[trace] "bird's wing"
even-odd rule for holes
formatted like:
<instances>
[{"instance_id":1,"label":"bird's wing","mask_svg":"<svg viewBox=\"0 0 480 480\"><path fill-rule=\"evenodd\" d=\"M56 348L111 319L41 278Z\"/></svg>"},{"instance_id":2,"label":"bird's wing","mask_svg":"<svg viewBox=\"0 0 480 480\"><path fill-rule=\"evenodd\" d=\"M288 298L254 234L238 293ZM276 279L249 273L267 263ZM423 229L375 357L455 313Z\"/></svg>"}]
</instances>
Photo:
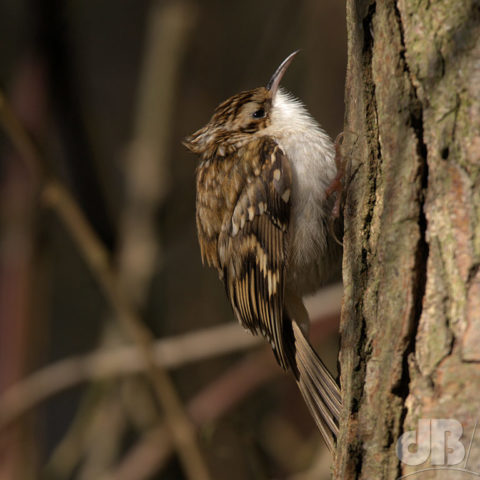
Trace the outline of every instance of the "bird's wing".
<instances>
[{"instance_id":1,"label":"bird's wing","mask_svg":"<svg viewBox=\"0 0 480 480\"><path fill-rule=\"evenodd\" d=\"M230 224L223 228L218 240L218 257L223 273L223 278L228 296L238 319L244 326L256 334L259 332L270 341L279 364L286 369L290 367L283 339L283 312L285 277L292 180L290 164L285 154L276 142L271 137L264 137L253 151L259 156L254 163L260 167L247 178L233 211Z\"/></svg>"}]
</instances>

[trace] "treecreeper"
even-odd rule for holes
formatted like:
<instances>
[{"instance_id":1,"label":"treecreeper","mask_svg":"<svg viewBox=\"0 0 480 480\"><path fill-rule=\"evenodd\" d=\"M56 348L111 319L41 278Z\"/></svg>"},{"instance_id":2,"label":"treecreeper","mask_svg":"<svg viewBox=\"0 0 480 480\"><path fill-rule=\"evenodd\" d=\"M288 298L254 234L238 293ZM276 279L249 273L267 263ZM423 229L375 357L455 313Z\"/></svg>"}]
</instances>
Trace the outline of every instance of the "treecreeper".
<instances>
[{"instance_id":1,"label":"treecreeper","mask_svg":"<svg viewBox=\"0 0 480 480\"><path fill-rule=\"evenodd\" d=\"M292 372L304 399L329 449L333 450L337 434L341 403L340 388L308 341L308 315L302 299L304 295L314 292L339 271L342 251L335 237L340 228L338 218L332 230L332 209L336 196L326 194L336 177L335 147L331 139L312 117L301 102L278 86L297 51L285 58L266 85L236 94L219 105L206 125L184 140L185 146L200 157L196 178L196 218L198 238L203 262L217 269L236 317L241 324L255 335L260 334L268 340L281 367Z\"/></svg>"}]
</instances>

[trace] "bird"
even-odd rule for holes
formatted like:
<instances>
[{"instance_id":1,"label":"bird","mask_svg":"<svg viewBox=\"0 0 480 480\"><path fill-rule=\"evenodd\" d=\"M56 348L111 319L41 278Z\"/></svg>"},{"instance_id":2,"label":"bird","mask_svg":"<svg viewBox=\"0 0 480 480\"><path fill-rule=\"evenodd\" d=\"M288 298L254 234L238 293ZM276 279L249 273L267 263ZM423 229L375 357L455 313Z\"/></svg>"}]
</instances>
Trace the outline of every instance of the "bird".
<instances>
[{"instance_id":1,"label":"bird","mask_svg":"<svg viewBox=\"0 0 480 480\"><path fill-rule=\"evenodd\" d=\"M331 212L335 198L327 193L337 174L334 143L298 99L280 87L280 81L299 50L285 58L266 85L236 94L219 104L207 125L184 139L183 144L200 158L196 173L196 216L197 234L203 263L216 269L223 283L235 316L243 327L256 335L260 334L270 343L276 359L281 367L292 372L302 395L330 451L334 451L342 402L339 386L308 340L309 318L302 297L316 291L340 271L342 251L331 228ZM336 221L335 232L341 233L340 221Z\"/></svg>"}]
</instances>

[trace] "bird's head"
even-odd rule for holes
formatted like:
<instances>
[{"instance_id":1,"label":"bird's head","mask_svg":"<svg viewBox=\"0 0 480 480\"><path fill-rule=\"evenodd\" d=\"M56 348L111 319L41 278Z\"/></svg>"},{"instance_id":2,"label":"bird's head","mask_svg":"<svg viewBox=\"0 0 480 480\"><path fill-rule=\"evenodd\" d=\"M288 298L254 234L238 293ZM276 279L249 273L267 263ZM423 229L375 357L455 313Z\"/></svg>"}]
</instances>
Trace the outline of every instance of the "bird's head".
<instances>
[{"instance_id":1,"label":"bird's head","mask_svg":"<svg viewBox=\"0 0 480 480\"><path fill-rule=\"evenodd\" d=\"M211 155L212 151L219 155L227 153L230 147L234 148L248 140L250 136L260 133L271 125L273 113L275 107L281 79L298 51L291 54L282 62L273 75L267 85L239 93L222 102L216 109L210 121L202 128L185 139L183 144L194 153Z\"/></svg>"}]
</instances>

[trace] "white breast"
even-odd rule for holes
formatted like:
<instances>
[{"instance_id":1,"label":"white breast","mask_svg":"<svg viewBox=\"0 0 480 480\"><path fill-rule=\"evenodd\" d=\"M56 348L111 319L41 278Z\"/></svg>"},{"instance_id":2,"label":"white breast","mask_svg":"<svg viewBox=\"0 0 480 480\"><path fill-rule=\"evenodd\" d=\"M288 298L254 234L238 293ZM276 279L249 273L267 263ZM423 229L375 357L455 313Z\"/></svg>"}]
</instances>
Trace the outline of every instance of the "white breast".
<instances>
[{"instance_id":1,"label":"white breast","mask_svg":"<svg viewBox=\"0 0 480 480\"><path fill-rule=\"evenodd\" d=\"M327 250L327 237L329 233L326 227L332 204L332 198L326 199L325 191L336 175L336 168L334 160L334 147L331 140L300 102L283 91L279 91L275 97L272 112L272 124L267 130L278 142L290 161L293 179L292 192L292 207L290 224L289 259L287 274L287 284L301 295L317 290L329 275L332 261Z\"/></svg>"}]
</instances>

